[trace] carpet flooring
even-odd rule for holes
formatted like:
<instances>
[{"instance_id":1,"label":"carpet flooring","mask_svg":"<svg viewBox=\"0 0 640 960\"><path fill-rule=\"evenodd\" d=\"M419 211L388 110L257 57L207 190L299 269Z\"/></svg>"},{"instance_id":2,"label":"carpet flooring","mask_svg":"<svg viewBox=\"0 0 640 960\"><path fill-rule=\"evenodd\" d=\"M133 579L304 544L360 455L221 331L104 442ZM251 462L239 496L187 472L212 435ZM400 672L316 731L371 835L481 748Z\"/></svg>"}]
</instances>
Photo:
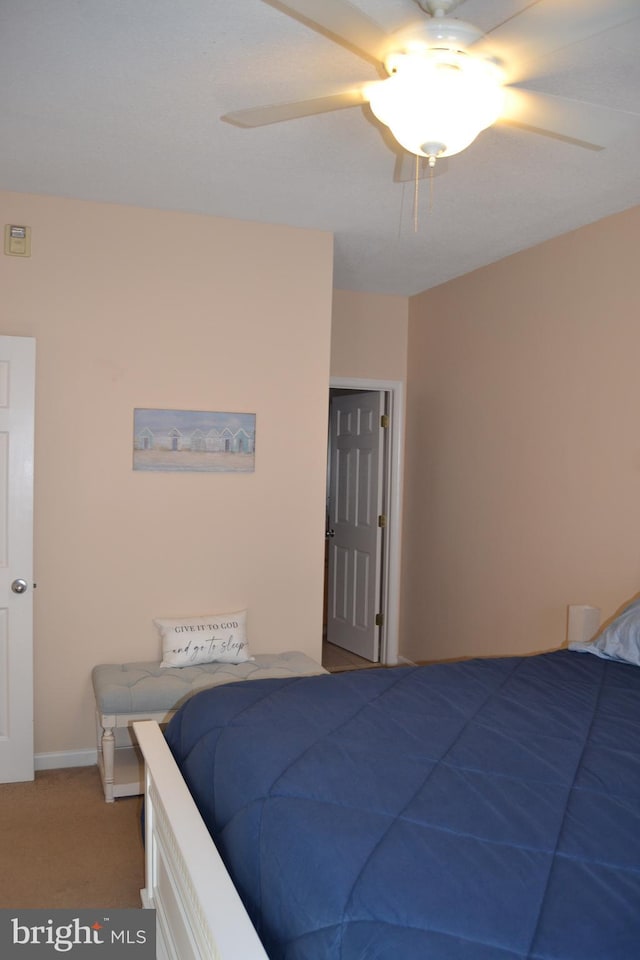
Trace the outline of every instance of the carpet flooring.
<instances>
[{"instance_id":1,"label":"carpet flooring","mask_svg":"<svg viewBox=\"0 0 640 960\"><path fill-rule=\"evenodd\" d=\"M141 906L139 891L144 885L144 856L140 824L142 797L122 798L111 804L105 803L98 769L94 766L37 772L34 782L14 784L0 784L0 860L4 868L0 872L0 907L80 909L98 907L124 908Z\"/></svg>"}]
</instances>

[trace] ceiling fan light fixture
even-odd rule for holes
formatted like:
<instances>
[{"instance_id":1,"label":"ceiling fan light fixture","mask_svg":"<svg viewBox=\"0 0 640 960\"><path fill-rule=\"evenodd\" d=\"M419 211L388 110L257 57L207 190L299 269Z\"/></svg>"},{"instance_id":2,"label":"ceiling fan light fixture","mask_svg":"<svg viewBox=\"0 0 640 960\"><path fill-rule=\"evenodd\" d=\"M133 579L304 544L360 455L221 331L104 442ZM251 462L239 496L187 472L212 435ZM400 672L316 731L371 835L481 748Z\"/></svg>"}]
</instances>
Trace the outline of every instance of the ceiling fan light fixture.
<instances>
[{"instance_id":1,"label":"ceiling fan light fixture","mask_svg":"<svg viewBox=\"0 0 640 960\"><path fill-rule=\"evenodd\" d=\"M410 152L423 157L450 156L460 152L470 145L480 132L495 122L504 108L504 94L500 69L495 63L457 51L432 49L418 54L402 54L394 58L392 76L374 86L369 92L369 102L374 115L389 128L397 141ZM434 146L438 146L438 154L433 153Z\"/></svg>"}]
</instances>

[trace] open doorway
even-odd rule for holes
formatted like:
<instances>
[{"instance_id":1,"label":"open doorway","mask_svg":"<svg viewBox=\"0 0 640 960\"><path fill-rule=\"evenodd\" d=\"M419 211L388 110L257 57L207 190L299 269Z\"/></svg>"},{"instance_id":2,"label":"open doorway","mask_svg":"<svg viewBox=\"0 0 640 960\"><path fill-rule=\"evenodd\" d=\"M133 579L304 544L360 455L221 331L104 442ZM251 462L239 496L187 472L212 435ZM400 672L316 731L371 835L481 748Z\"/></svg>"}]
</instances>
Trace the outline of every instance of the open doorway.
<instances>
[{"instance_id":1,"label":"open doorway","mask_svg":"<svg viewBox=\"0 0 640 960\"><path fill-rule=\"evenodd\" d=\"M325 606L323 648L323 663L330 671L396 664L398 660L399 577L401 504L403 401L402 384L394 381L349 380L332 378L329 393L327 492L325 544Z\"/></svg>"}]
</instances>

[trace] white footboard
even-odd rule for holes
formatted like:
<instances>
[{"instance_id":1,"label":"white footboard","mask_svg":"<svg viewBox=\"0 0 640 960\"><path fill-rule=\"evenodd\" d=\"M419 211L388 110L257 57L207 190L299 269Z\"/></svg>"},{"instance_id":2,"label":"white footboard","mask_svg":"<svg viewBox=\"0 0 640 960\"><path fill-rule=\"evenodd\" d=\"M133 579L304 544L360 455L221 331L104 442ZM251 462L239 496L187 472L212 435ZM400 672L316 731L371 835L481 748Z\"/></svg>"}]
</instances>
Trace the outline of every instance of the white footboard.
<instances>
[{"instance_id":1,"label":"white footboard","mask_svg":"<svg viewBox=\"0 0 640 960\"><path fill-rule=\"evenodd\" d=\"M141 892L143 906L157 910L157 955L160 960L269 960L185 784L158 725L152 721L134 722L134 730L145 760L145 888Z\"/></svg>"}]
</instances>

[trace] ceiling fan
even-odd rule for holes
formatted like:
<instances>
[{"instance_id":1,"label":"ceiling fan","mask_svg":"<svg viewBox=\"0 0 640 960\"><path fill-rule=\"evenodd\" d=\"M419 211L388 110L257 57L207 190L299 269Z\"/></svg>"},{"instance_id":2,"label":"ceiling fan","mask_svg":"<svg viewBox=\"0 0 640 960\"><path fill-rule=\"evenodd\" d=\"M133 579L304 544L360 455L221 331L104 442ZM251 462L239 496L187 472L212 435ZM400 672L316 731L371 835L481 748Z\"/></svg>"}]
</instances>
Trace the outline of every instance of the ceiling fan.
<instances>
[{"instance_id":1,"label":"ceiling fan","mask_svg":"<svg viewBox=\"0 0 640 960\"><path fill-rule=\"evenodd\" d=\"M354 53L377 65L385 79L368 82L317 98L245 109L226 114L222 119L240 127L255 127L366 104L406 151L426 159L432 168L438 158L454 155L469 146L481 131L499 121L601 150L609 140L627 127L631 114L528 90L516 85L535 75L535 62L550 53L640 17L640 0L534 0L522 11L486 34L469 22L448 16L464 0L414 0L427 16L390 34L348 0L265 0L277 9L351 49Z\"/></svg>"}]
</instances>

